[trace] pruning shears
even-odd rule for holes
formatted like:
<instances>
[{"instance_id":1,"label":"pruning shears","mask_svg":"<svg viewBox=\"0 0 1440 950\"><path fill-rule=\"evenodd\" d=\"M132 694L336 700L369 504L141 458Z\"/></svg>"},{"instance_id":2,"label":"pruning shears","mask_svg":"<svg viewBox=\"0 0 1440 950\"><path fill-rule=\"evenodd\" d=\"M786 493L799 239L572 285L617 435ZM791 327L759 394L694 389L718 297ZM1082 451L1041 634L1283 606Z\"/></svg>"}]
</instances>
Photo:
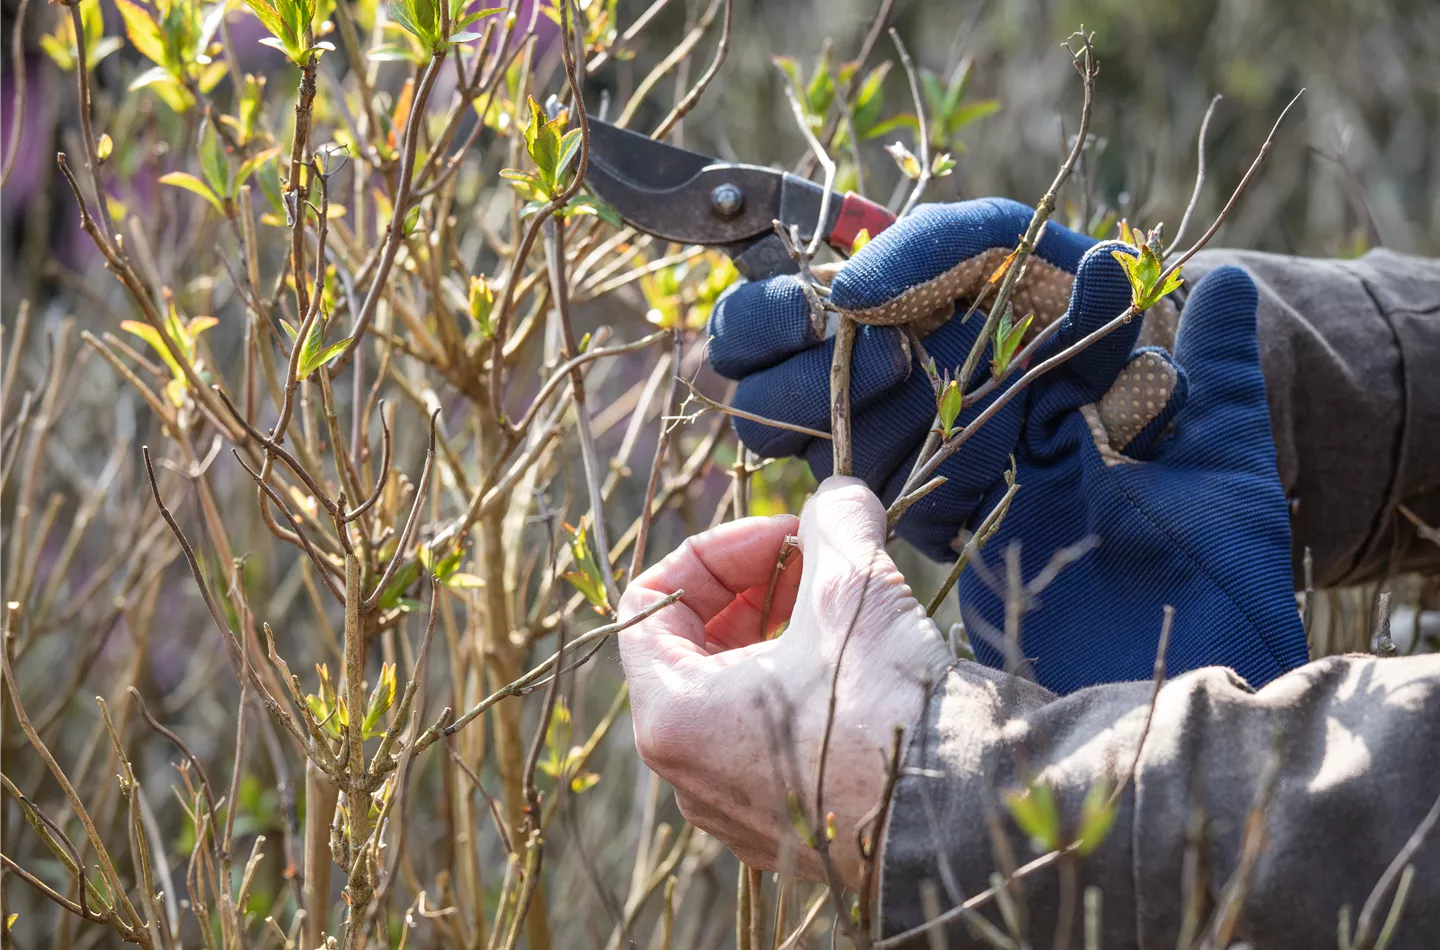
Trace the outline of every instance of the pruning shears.
<instances>
[{"instance_id":1,"label":"pruning shears","mask_svg":"<svg viewBox=\"0 0 1440 950\"><path fill-rule=\"evenodd\" d=\"M862 229L872 237L897 220L886 208L852 192L831 195L824 222L819 221L826 194L825 188L795 175L763 166L727 162L660 142L640 134L591 118L589 163L585 183L595 195L613 207L626 224L637 230L668 241L714 247L728 254L743 277L756 280L800 270L772 226L777 220L785 228L797 227L801 241L811 240L818 225L826 243L847 256Z\"/></svg>"}]
</instances>

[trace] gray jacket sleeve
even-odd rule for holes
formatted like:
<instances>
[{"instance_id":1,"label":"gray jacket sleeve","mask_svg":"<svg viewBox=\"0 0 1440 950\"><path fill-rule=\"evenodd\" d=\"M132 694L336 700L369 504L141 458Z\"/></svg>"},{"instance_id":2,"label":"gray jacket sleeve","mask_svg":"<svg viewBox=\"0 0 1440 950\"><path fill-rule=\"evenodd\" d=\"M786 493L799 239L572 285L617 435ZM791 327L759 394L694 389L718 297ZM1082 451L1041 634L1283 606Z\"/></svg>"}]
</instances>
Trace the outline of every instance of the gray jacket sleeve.
<instances>
[{"instance_id":1,"label":"gray jacket sleeve","mask_svg":"<svg viewBox=\"0 0 1440 950\"><path fill-rule=\"evenodd\" d=\"M1006 811L1003 794L1037 777L1052 786L1066 836L1074 836L1082 800L1095 787L1114 789L1135 769L1119 800L1116 820L1098 848L1073 863L1073 878L1054 862L1024 877L1015 899L1031 944L1049 946L1068 893L1075 895L1074 942L1081 932L1080 896L1092 885L1101 891L1102 945L1108 950L1174 948L1191 898L1202 923L1242 863L1248 819L1273 769L1268 806L1261 815L1264 838L1244 893L1235 938L1269 950L1334 946L1342 906L1354 923L1377 881L1440 798L1440 655L1409 658L1334 657L1299 668L1255 692L1228 670L1209 667L1169 681L1160 692L1148 732L1144 731L1154 689L1149 682L1102 685L1059 698L1034 685L966 661L950 667L932 692L924 718L910 738L882 852L880 915L886 936L897 937L986 890L994 872L1011 870L1037 857ZM1440 947L1440 827L1427 843L1413 857L1413 885L1392 948ZM946 942L930 943L926 934L912 932L903 946L984 947L958 912L944 921ZM1003 932L1005 927L992 899L979 912ZM1391 906L1382 900L1377 926Z\"/></svg>"},{"instance_id":2,"label":"gray jacket sleeve","mask_svg":"<svg viewBox=\"0 0 1440 950\"><path fill-rule=\"evenodd\" d=\"M1291 504L1297 588L1304 547L1311 547L1317 586L1359 583L1413 570L1440 574L1440 547L1423 539L1397 509L1402 504L1430 525L1440 524L1440 261L1376 250L1354 260L1319 260L1243 251L1202 251L1185 269L1189 284L1222 263L1240 265L1254 277L1259 289L1258 329L1281 479Z\"/></svg>"}]
</instances>

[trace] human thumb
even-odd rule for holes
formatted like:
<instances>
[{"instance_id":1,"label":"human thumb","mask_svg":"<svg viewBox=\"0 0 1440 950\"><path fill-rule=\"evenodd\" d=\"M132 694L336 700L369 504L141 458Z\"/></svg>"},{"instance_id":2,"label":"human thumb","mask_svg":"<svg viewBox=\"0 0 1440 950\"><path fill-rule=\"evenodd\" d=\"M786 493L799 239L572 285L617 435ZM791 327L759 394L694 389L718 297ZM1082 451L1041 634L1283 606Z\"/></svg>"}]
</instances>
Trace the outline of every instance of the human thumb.
<instances>
[{"instance_id":1,"label":"human thumb","mask_svg":"<svg viewBox=\"0 0 1440 950\"><path fill-rule=\"evenodd\" d=\"M811 638L817 648L834 656L845 642L875 642L904 630L907 639L923 644L928 654L932 644L941 644L938 634L885 549L888 528L885 509L876 495L859 479L833 476L823 482L802 511L799 533L804 565L788 636Z\"/></svg>"}]
</instances>

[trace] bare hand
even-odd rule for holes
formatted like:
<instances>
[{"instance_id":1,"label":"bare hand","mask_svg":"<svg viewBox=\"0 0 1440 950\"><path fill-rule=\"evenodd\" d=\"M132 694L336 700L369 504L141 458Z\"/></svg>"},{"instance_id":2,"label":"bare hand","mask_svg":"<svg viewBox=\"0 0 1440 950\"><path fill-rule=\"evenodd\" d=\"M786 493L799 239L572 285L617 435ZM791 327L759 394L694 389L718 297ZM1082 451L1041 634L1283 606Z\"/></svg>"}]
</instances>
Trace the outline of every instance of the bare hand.
<instances>
[{"instance_id":1,"label":"bare hand","mask_svg":"<svg viewBox=\"0 0 1440 950\"><path fill-rule=\"evenodd\" d=\"M789 559L776 584L767 633L789 622L782 636L767 640L760 629L763 606L782 544L798 528L794 516L740 519L694 537L632 582L619 605L622 620L681 588L685 596L621 635L621 651L630 687L637 748L648 765L674 786L679 807L689 821L717 838L750 866L824 879L820 856L803 841L788 813L787 798L798 803L815 835L817 775L833 684L835 704L819 814L833 813L837 832L829 851L846 886L858 889L862 864L854 829L882 796L894 725L912 726L924 703L924 684L950 658L941 637L884 549L887 517L878 498L858 479L832 478L824 481L798 521L801 551Z\"/></svg>"}]
</instances>

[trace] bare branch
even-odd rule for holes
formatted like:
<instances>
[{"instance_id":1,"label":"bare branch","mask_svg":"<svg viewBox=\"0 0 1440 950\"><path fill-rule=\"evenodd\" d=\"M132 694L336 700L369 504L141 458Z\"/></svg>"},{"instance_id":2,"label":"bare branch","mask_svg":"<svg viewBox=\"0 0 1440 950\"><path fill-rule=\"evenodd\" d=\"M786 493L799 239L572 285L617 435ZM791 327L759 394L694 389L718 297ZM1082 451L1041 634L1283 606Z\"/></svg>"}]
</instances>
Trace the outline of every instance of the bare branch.
<instances>
[{"instance_id":1,"label":"bare branch","mask_svg":"<svg viewBox=\"0 0 1440 950\"><path fill-rule=\"evenodd\" d=\"M1211 100L1202 120L1197 141L1197 171L1193 191L1177 230L1171 241L1172 247L1179 245L1188 227L1203 190L1206 174L1206 138L1209 124L1219 102L1223 97L1217 93Z\"/></svg>"}]
</instances>

